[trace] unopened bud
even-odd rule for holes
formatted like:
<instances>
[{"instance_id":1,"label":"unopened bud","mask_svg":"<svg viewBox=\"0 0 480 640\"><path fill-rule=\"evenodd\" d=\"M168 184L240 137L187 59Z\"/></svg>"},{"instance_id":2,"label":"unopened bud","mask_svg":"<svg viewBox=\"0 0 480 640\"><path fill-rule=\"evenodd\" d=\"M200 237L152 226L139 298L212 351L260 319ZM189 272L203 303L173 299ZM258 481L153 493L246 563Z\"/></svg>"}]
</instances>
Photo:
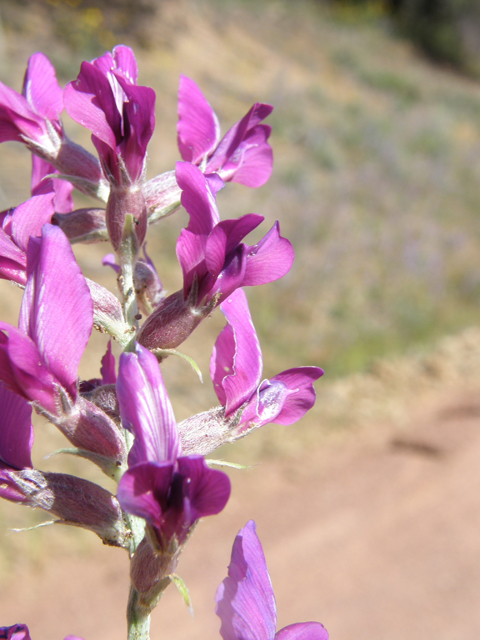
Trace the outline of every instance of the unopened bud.
<instances>
[{"instance_id":1,"label":"unopened bud","mask_svg":"<svg viewBox=\"0 0 480 640\"><path fill-rule=\"evenodd\" d=\"M105 544L127 548L129 544L128 540L129 536L123 516L122 510L115 496L98 485L78 477L60 473L42 472L35 469L27 469L20 471L10 471L11 480L25 497L25 501L28 506L40 508L58 517L64 523L88 529L97 534Z\"/></svg>"},{"instance_id":2,"label":"unopened bud","mask_svg":"<svg viewBox=\"0 0 480 640\"><path fill-rule=\"evenodd\" d=\"M66 235L72 244L79 243L87 244L104 241L108 239L105 218L105 209L80 209L72 212L64 214L60 213L55 213L52 219L52 223L58 225Z\"/></svg>"},{"instance_id":3,"label":"unopened bud","mask_svg":"<svg viewBox=\"0 0 480 640\"><path fill-rule=\"evenodd\" d=\"M181 190L177 183L175 175L175 171L170 171L157 176L143 185L143 190L146 201L148 216L148 221L150 224L155 222L161 218L171 214L180 207Z\"/></svg>"},{"instance_id":4,"label":"unopened bud","mask_svg":"<svg viewBox=\"0 0 480 640\"><path fill-rule=\"evenodd\" d=\"M106 212L106 224L109 236L115 251L118 251L124 238L127 214L133 216L136 251L139 250L145 238L147 225L147 214L145 198L141 188L136 184L131 185L112 185L107 203Z\"/></svg>"}]
</instances>

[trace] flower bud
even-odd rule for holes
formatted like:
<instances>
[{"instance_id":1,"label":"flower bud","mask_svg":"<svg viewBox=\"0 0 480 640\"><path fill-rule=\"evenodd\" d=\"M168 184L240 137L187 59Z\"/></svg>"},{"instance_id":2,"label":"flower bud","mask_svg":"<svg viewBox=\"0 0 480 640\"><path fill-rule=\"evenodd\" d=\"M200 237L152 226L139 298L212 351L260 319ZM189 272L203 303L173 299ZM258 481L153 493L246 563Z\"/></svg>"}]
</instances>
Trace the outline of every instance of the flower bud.
<instances>
[{"instance_id":1,"label":"flower bud","mask_svg":"<svg viewBox=\"0 0 480 640\"><path fill-rule=\"evenodd\" d=\"M105 218L105 209L79 209L68 213L55 213L52 219L52 223L58 225L66 235L72 244L79 243L87 244L104 241L108 239Z\"/></svg>"},{"instance_id":2,"label":"flower bud","mask_svg":"<svg viewBox=\"0 0 480 640\"><path fill-rule=\"evenodd\" d=\"M28 506L40 508L59 518L62 523L77 526L91 530L99 536L105 544L113 546L128 547L128 534L122 511L116 497L106 490L96 484L81 478L61 473L42 472L35 469L27 469L19 471L10 471L10 478L20 492L25 496L25 502Z\"/></svg>"},{"instance_id":3,"label":"flower bud","mask_svg":"<svg viewBox=\"0 0 480 640\"><path fill-rule=\"evenodd\" d=\"M178 291L172 294L162 301L141 327L136 340L143 346L151 350L156 349L174 349L186 340L203 319L209 315L215 307L217 301L214 297L208 305L199 309L195 306L196 296L196 288L193 286L186 301L183 297L183 291Z\"/></svg>"},{"instance_id":4,"label":"flower bud","mask_svg":"<svg viewBox=\"0 0 480 640\"><path fill-rule=\"evenodd\" d=\"M132 215L135 226L135 237L136 253L139 250L145 238L147 225L147 213L145 199L144 195L141 189L137 184L127 185L115 185L111 186L110 194L107 202L106 213L106 224L109 236L115 251L118 251L124 238L127 215Z\"/></svg>"}]
</instances>

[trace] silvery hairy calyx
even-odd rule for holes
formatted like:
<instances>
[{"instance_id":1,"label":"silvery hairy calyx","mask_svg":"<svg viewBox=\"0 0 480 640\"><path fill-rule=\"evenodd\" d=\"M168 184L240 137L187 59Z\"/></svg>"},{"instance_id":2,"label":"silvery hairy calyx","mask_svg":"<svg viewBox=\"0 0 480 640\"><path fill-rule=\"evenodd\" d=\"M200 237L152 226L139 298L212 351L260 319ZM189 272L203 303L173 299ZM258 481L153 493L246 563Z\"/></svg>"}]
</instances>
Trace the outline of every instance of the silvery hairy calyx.
<instances>
[{"instance_id":1,"label":"silvery hairy calyx","mask_svg":"<svg viewBox=\"0 0 480 640\"><path fill-rule=\"evenodd\" d=\"M0 141L16 141L26 146L32 157L31 198L1 213L0 277L24 289L18 327L0 321L0 494L5 500L43 509L58 522L91 530L106 544L124 548L131 561L131 587L127 605L128 639L149 639L150 614L171 582L187 593L177 571L179 556L200 518L221 513L230 496L230 478L204 457L222 445L237 440L268 423L288 425L300 419L315 403L314 382L324 373L314 366L293 368L263 380L262 353L243 288L269 283L283 277L291 268L295 255L291 243L281 235L278 221L253 245L246 236L264 222L261 215L249 213L237 219L222 220L216 204L216 193L231 181L258 188L271 177L273 157L268 141L271 129L264 121L273 107L258 102L222 136L217 116L194 80L180 77L177 133L181 159L173 170L146 181L147 148L155 127L155 91L137 84L137 64L131 48L119 46L95 60L82 63L77 79L61 88L49 58L38 52L29 59L21 93L0 83ZM318 622L296 623L276 632L276 606L265 558L252 520L237 534L227 576L215 594L223 640L327 640L326 629ZM218 306L227 322L212 348L210 375L220 405L177 424L160 366ZM31 456L33 441L32 410L53 423L71 443L65 452L88 459L118 484L116 495L81 477L36 469ZM178 237L176 250L183 276L183 288L167 296L145 243L149 224L157 223L183 206L190 219ZM74 257L70 244L109 241L111 246L103 262L117 272L118 297L99 284L85 278ZM105 334L105 350L96 380L78 380L78 367L93 329ZM98 157L68 139L61 118L63 111L89 131ZM29 639L27 626L5 619L0 638ZM74 189L92 197L92 208L75 209ZM121 352L117 362L112 351L112 340Z\"/></svg>"}]
</instances>

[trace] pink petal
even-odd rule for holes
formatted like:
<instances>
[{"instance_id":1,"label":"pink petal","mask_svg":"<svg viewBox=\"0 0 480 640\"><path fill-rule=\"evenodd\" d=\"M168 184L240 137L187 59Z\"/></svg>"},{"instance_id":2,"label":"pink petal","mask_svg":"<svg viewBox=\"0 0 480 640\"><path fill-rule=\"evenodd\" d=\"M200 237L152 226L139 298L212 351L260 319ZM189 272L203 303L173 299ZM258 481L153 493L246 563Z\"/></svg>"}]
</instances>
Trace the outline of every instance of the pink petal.
<instances>
[{"instance_id":1,"label":"pink petal","mask_svg":"<svg viewBox=\"0 0 480 640\"><path fill-rule=\"evenodd\" d=\"M37 114L51 121L58 121L63 108L63 90L58 84L54 67L46 56L42 53L35 53L30 57L24 80L22 93Z\"/></svg>"},{"instance_id":2,"label":"pink petal","mask_svg":"<svg viewBox=\"0 0 480 640\"><path fill-rule=\"evenodd\" d=\"M33 428L31 420L32 408L24 398L9 390L0 382L0 460L7 465L16 469L23 469L27 467L32 467L31 454L34 437Z\"/></svg>"},{"instance_id":3,"label":"pink petal","mask_svg":"<svg viewBox=\"0 0 480 640\"><path fill-rule=\"evenodd\" d=\"M75 398L77 394L77 378L78 366L93 328L93 304L91 295L84 277L75 259L69 242L64 233L57 227L50 225L44 225L41 239L31 238L27 254L27 274L28 278L21 309L19 327L30 336L37 346L46 367L56 378L61 385Z\"/></svg>"},{"instance_id":4,"label":"pink petal","mask_svg":"<svg viewBox=\"0 0 480 640\"><path fill-rule=\"evenodd\" d=\"M211 369L214 387L221 404L225 404L225 415L228 416L254 395L261 379L263 365L260 344L251 317L246 296L242 289L237 289L219 306L227 319L228 325L222 332L216 342L212 356Z\"/></svg>"},{"instance_id":5,"label":"pink petal","mask_svg":"<svg viewBox=\"0 0 480 640\"><path fill-rule=\"evenodd\" d=\"M275 636L275 640L329 640L329 634L323 625L316 622L308 622L304 623L298 623L290 625L278 631Z\"/></svg>"},{"instance_id":6,"label":"pink petal","mask_svg":"<svg viewBox=\"0 0 480 640\"><path fill-rule=\"evenodd\" d=\"M238 534L234 542L228 576L218 588L216 596L216 614L220 617L222 622L220 632L224 640L273 640L275 635L276 621L276 610L275 599L262 547L257 535L254 521L250 521Z\"/></svg>"},{"instance_id":7,"label":"pink petal","mask_svg":"<svg viewBox=\"0 0 480 640\"><path fill-rule=\"evenodd\" d=\"M220 126L216 115L196 83L182 74L180 78L178 108L179 121L177 125L179 150L183 160L197 164L207 157L212 150L217 146L220 136Z\"/></svg>"},{"instance_id":8,"label":"pink petal","mask_svg":"<svg viewBox=\"0 0 480 640\"><path fill-rule=\"evenodd\" d=\"M149 351L137 343L135 353L124 352L120 357L119 372L117 383L117 393L122 421L125 427L135 435L135 441L129 456L129 466L145 462L163 462L167 460L173 460L180 454L180 443L172 407L163 380L157 358Z\"/></svg>"}]
</instances>

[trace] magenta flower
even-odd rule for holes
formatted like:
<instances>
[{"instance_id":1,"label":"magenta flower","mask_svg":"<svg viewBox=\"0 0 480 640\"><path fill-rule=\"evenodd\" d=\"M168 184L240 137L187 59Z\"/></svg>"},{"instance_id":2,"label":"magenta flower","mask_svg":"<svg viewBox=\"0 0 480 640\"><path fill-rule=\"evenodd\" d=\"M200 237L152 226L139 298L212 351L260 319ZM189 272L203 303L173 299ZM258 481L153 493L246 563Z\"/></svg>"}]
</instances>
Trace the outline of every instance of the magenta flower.
<instances>
[{"instance_id":1,"label":"magenta flower","mask_svg":"<svg viewBox=\"0 0 480 640\"><path fill-rule=\"evenodd\" d=\"M277 616L275 598L262 547L257 535L254 521L250 521L238 534L233 545L231 560L228 571L228 576L219 587L216 594L216 613L221 619L220 633L224 640L328 640L329 636L327 631L320 623L314 622L298 623L287 626L276 633Z\"/></svg>"},{"instance_id":2,"label":"magenta flower","mask_svg":"<svg viewBox=\"0 0 480 640\"><path fill-rule=\"evenodd\" d=\"M0 321L0 381L13 392L34 403L39 410L47 413L49 418L66 436L76 448L95 454L94 461L110 475L114 475L126 456L124 439L114 422L100 409L79 395L77 383L78 367L93 327L93 302L87 283L76 261L67 238L59 228L47 224L43 226L41 238L30 238L27 250L27 281L20 313L19 328Z\"/></svg>"},{"instance_id":3,"label":"magenta flower","mask_svg":"<svg viewBox=\"0 0 480 640\"><path fill-rule=\"evenodd\" d=\"M235 431L238 435L272 422L284 425L289 425L299 420L314 405L316 396L312 383L325 373L319 367L302 367L290 369L262 382L262 356L259 342L249 311L247 299L243 290L238 289L221 305L221 309L228 323L217 338L211 360L210 371L215 391L220 402L225 408L225 418L241 408L241 416L236 423Z\"/></svg>"},{"instance_id":4,"label":"magenta flower","mask_svg":"<svg viewBox=\"0 0 480 640\"><path fill-rule=\"evenodd\" d=\"M267 141L271 132L271 126L260 123L272 112L273 107L267 104L255 103L246 115L230 129L220 141L220 129L217 116L196 83L182 74L180 79L178 107L179 120L177 125L179 149L183 160L201 167L205 174L216 173L225 181L235 181L251 187L259 187L266 183L271 174L273 162L272 150Z\"/></svg>"},{"instance_id":5,"label":"magenta flower","mask_svg":"<svg viewBox=\"0 0 480 640\"><path fill-rule=\"evenodd\" d=\"M155 121L155 92L147 87L137 86L137 64L132 50L124 45L113 49L113 54L107 53L90 63L83 61L78 79L65 88L65 107L70 116L76 121L92 131L92 140L98 152L105 175L111 186L106 212L106 224L110 238L115 250L121 247L127 213L133 215L136 222L135 232L140 248L145 237L147 222L147 212L145 198L138 184L143 178L147 145L153 133Z\"/></svg>"},{"instance_id":6,"label":"magenta flower","mask_svg":"<svg viewBox=\"0 0 480 640\"><path fill-rule=\"evenodd\" d=\"M55 195L50 186L50 191L42 195L35 195L31 198L17 207L2 214L0 233L0 278L10 280L24 286L27 281L27 247L31 236L40 236L43 225L50 221L55 212L54 205L54 199Z\"/></svg>"},{"instance_id":7,"label":"magenta flower","mask_svg":"<svg viewBox=\"0 0 480 640\"><path fill-rule=\"evenodd\" d=\"M181 456L181 447L171 404L167 394L158 363L154 355L138 344L135 353L125 353L121 354L117 384L117 394L123 425L136 436L129 457L129 468L123 476L119 484L117 497L123 509L129 513L145 519L154 533L155 543L159 550L165 551L174 550L183 543L191 527L199 518L219 513L225 506L230 494L230 481L224 473L208 468L202 456Z\"/></svg>"},{"instance_id":8,"label":"magenta flower","mask_svg":"<svg viewBox=\"0 0 480 640\"><path fill-rule=\"evenodd\" d=\"M92 140L99 154L107 176L115 184L129 184L139 180L143 172L147 145L153 133L155 121L154 113L155 91L147 87L137 86L138 69L133 51L128 47L122 45L114 48L112 54L108 52L91 63L83 62L77 80L68 84L65 90L65 106L69 115L92 132Z\"/></svg>"},{"instance_id":9,"label":"magenta flower","mask_svg":"<svg viewBox=\"0 0 480 640\"><path fill-rule=\"evenodd\" d=\"M57 407L60 403L60 388L74 401L77 396L77 373L80 360L89 338L93 323L93 305L90 293L84 277L74 258L69 242L61 230L51 225L43 225L41 238L31 238L27 250L27 282L22 304L18 329L4 322L0 322L0 378L11 390L43 407L53 414L57 414Z\"/></svg>"},{"instance_id":10,"label":"magenta flower","mask_svg":"<svg viewBox=\"0 0 480 640\"><path fill-rule=\"evenodd\" d=\"M221 183L218 176L207 178L196 166L186 163L177 163L177 181L182 190L182 203L191 217L187 228L183 229L177 243L177 255L183 271L184 283L183 291L176 292L162 301L141 328L137 338L139 343L149 348L174 348L183 342L194 329L215 307L238 287L264 284L283 277L290 269L294 259L294 251L290 242L281 236L278 223L253 247L240 241L263 221L263 217L251 213L236 220L221 221L215 201L215 195Z\"/></svg>"},{"instance_id":11,"label":"magenta flower","mask_svg":"<svg viewBox=\"0 0 480 640\"><path fill-rule=\"evenodd\" d=\"M35 53L30 57L23 84L22 95L0 82L0 142L9 141L15 141L24 142L31 147L41 149L49 155L56 154L60 146L63 131L59 116L63 110L63 91L57 81L54 68L46 56L41 53Z\"/></svg>"}]
</instances>

